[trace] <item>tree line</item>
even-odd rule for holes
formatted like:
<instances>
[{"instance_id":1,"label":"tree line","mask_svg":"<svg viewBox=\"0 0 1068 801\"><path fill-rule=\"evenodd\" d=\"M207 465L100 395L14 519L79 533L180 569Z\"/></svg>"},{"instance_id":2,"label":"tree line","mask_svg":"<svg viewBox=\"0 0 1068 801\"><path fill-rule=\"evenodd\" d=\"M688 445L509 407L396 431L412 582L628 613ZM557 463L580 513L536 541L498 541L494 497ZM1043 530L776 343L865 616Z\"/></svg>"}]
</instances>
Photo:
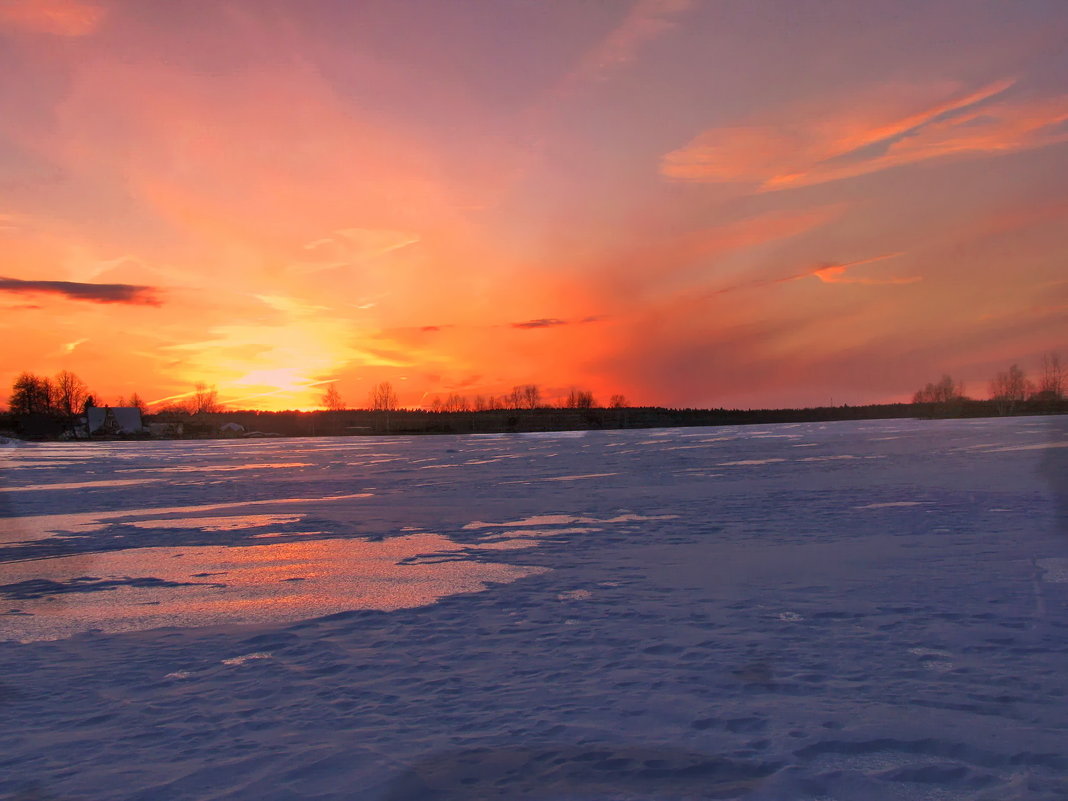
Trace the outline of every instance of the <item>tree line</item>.
<instances>
[{"instance_id":1,"label":"tree line","mask_svg":"<svg viewBox=\"0 0 1068 801\"><path fill-rule=\"evenodd\" d=\"M84 414L86 408L97 405L97 398L84 381L71 371L64 370L51 377L37 375L27 372L21 373L14 382L9 401L10 413L17 415L39 415L59 417L72 417ZM135 391L129 398L119 397L117 406L135 406L145 411L147 405Z\"/></svg>"},{"instance_id":2,"label":"tree line","mask_svg":"<svg viewBox=\"0 0 1068 801\"><path fill-rule=\"evenodd\" d=\"M424 409L430 412L476 412L505 410L631 408L624 394L613 394L606 405L599 404L592 391L572 386L564 398L556 402L549 400L537 383L517 384L507 393L469 396L456 393L436 395ZM83 380L71 371L63 370L50 377L23 372L14 380L8 408L13 415L39 415L70 418L83 414L88 406L103 405ZM1011 414L1022 404L1028 402L1061 402L1065 400L1068 375L1057 352L1042 355L1038 373L1033 381L1017 363L998 373L988 382L989 397L999 414ZM154 408L156 412L189 415L217 413L227 410L214 386L199 381L192 390ZM971 399L966 396L964 383L947 374L938 381L929 383L914 393L912 404L933 405L949 410ZM362 409L387 412L403 410L398 395L389 381L383 381L372 387ZM319 405L328 412L349 410L335 383L330 382L319 398ZM136 392L128 396L120 396L113 405L137 407L146 414L149 406Z\"/></svg>"},{"instance_id":3,"label":"tree line","mask_svg":"<svg viewBox=\"0 0 1068 801\"><path fill-rule=\"evenodd\" d=\"M1018 364L1014 363L1006 370L997 372L988 384L989 399L994 402L999 414L1011 414L1023 402L1059 402L1065 400L1065 392L1068 376L1058 353L1045 353L1041 359L1037 380L1032 380ZM949 407L971 399L965 395L964 383L946 374L937 382L927 384L914 394L912 402L916 404L933 404Z\"/></svg>"},{"instance_id":4,"label":"tree line","mask_svg":"<svg viewBox=\"0 0 1068 801\"><path fill-rule=\"evenodd\" d=\"M538 384L521 384L513 387L509 392L498 395L486 395L478 394L470 397L456 393L435 396L426 409L432 412L473 412L503 410L526 410L556 408L577 409L600 408L592 391L572 387L562 402L554 404L545 398ZM390 382L381 382L373 387L368 394L367 409L377 411L391 411L400 409L398 397ZM320 396L320 405L328 411L342 411L348 409L336 386L332 382ZM628 406L625 396L621 394L612 394L608 407L613 408L624 408Z\"/></svg>"}]
</instances>

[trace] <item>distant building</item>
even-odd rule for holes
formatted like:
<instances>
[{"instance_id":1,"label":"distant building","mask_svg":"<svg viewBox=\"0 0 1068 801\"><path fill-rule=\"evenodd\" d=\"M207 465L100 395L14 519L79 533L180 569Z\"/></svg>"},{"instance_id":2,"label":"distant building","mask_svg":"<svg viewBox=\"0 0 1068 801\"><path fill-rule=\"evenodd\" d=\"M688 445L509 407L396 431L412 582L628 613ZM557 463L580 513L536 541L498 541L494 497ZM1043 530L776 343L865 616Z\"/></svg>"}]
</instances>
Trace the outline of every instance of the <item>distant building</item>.
<instances>
[{"instance_id":1,"label":"distant building","mask_svg":"<svg viewBox=\"0 0 1068 801\"><path fill-rule=\"evenodd\" d=\"M99 407L91 406L86 409L87 430L90 436L110 436L142 434L144 430L140 409L136 407Z\"/></svg>"},{"instance_id":2,"label":"distant building","mask_svg":"<svg viewBox=\"0 0 1068 801\"><path fill-rule=\"evenodd\" d=\"M184 424L180 421L158 421L154 422L149 422L147 426L150 436L157 438L171 438L182 437L184 434Z\"/></svg>"},{"instance_id":3,"label":"distant building","mask_svg":"<svg viewBox=\"0 0 1068 801\"><path fill-rule=\"evenodd\" d=\"M244 434L245 430L244 426L235 422L228 422L219 426L219 432L224 435L233 436L238 436Z\"/></svg>"}]
</instances>

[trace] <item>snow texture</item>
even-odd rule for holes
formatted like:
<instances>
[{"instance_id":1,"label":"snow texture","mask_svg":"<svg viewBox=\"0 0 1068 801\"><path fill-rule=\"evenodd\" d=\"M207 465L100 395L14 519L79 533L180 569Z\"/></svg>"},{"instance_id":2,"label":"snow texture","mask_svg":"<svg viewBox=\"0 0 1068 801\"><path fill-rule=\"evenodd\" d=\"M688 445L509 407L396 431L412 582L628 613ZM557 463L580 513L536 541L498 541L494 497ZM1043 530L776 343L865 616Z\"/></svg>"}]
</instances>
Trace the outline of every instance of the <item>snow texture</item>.
<instances>
[{"instance_id":1,"label":"snow texture","mask_svg":"<svg viewBox=\"0 0 1068 801\"><path fill-rule=\"evenodd\" d=\"M1068 420L1036 417L967 421L886 421L701 429L450 437L0 445L0 796L15 799L161 799L450 801L463 799L841 801L1055 801L1068 792Z\"/></svg>"}]
</instances>

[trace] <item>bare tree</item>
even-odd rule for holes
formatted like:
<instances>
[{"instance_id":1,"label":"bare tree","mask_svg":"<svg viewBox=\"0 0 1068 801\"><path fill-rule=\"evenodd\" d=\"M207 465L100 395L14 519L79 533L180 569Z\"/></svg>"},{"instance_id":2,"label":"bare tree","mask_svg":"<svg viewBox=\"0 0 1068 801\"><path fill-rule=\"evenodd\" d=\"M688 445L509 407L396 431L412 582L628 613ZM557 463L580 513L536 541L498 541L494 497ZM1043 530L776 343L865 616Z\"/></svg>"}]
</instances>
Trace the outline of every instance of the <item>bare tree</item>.
<instances>
[{"instance_id":1,"label":"bare tree","mask_svg":"<svg viewBox=\"0 0 1068 801\"><path fill-rule=\"evenodd\" d=\"M574 409L591 409L597 405L592 392L572 387L569 392L566 402L566 407Z\"/></svg>"},{"instance_id":2,"label":"bare tree","mask_svg":"<svg viewBox=\"0 0 1068 801\"><path fill-rule=\"evenodd\" d=\"M320 399L320 403L326 410L333 411L342 411L346 408L343 400L335 384L331 383L323 393Z\"/></svg>"},{"instance_id":3,"label":"bare tree","mask_svg":"<svg viewBox=\"0 0 1068 801\"><path fill-rule=\"evenodd\" d=\"M53 381L55 390L57 411L66 416L71 417L82 412L88 393L88 388L84 381L70 371L64 370L56 374Z\"/></svg>"},{"instance_id":4,"label":"bare tree","mask_svg":"<svg viewBox=\"0 0 1068 801\"><path fill-rule=\"evenodd\" d=\"M535 384L527 384L517 387L519 394L520 408L535 409L542 406L542 401L540 388Z\"/></svg>"},{"instance_id":5,"label":"bare tree","mask_svg":"<svg viewBox=\"0 0 1068 801\"><path fill-rule=\"evenodd\" d=\"M504 407L510 409L518 409L523 408L523 391L521 386L515 385L504 397Z\"/></svg>"},{"instance_id":6,"label":"bare tree","mask_svg":"<svg viewBox=\"0 0 1068 801\"><path fill-rule=\"evenodd\" d=\"M479 394L474 397L472 405L473 410L477 412L486 411L491 405L483 395Z\"/></svg>"},{"instance_id":7,"label":"bare tree","mask_svg":"<svg viewBox=\"0 0 1068 801\"><path fill-rule=\"evenodd\" d=\"M1065 372L1062 366L1059 354L1051 352L1043 354L1041 365L1042 373L1037 387L1039 399L1059 401L1065 398Z\"/></svg>"},{"instance_id":8,"label":"bare tree","mask_svg":"<svg viewBox=\"0 0 1068 801\"><path fill-rule=\"evenodd\" d=\"M612 394L610 401L610 406L617 409L626 408L628 404L626 397L622 394Z\"/></svg>"},{"instance_id":9,"label":"bare tree","mask_svg":"<svg viewBox=\"0 0 1068 801\"><path fill-rule=\"evenodd\" d=\"M147 413L147 405L138 393L134 392L127 400L127 405L138 409L142 415Z\"/></svg>"},{"instance_id":10,"label":"bare tree","mask_svg":"<svg viewBox=\"0 0 1068 801\"><path fill-rule=\"evenodd\" d=\"M194 392L190 399L189 406L189 414L214 413L221 411L222 405L218 400L217 388L213 384L209 387L206 383L200 382L195 385Z\"/></svg>"},{"instance_id":11,"label":"bare tree","mask_svg":"<svg viewBox=\"0 0 1068 801\"><path fill-rule=\"evenodd\" d=\"M913 397L913 403L939 403L946 404L963 399L964 395L964 389L963 382L954 380L950 375L945 374L938 383L929 383L923 388L915 393Z\"/></svg>"},{"instance_id":12,"label":"bare tree","mask_svg":"<svg viewBox=\"0 0 1068 801\"><path fill-rule=\"evenodd\" d=\"M369 405L372 410L381 411L392 411L398 409L398 398L392 386L389 382L382 382L374 386L369 394Z\"/></svg>"},{"instance_id":13,"label":"bare tree","mask_svg":"<svg viewBox=\"0 0 1068 801\"><path fill-rule=\"evenodd\" d=\"M442 405L442 409L447 412L464 412L470 410L470 405L466 397L455 393L450 393L445 399Z\"/></svg>"},{"instance_id":14,"label":"bare tree","mask_svg":"<svg viewBox=\"0 0 1068 801\"><path fill-rule=\"evenodd\" d=\"M991 381L989 386L991 398L996 402L1000 414L1010 414L1014 409L1017 403L1024 401L1032 392L1033 386L1025 374L1017 364L1013 364L1008 371L999 372Z\"/></svg>"}]
</instances>

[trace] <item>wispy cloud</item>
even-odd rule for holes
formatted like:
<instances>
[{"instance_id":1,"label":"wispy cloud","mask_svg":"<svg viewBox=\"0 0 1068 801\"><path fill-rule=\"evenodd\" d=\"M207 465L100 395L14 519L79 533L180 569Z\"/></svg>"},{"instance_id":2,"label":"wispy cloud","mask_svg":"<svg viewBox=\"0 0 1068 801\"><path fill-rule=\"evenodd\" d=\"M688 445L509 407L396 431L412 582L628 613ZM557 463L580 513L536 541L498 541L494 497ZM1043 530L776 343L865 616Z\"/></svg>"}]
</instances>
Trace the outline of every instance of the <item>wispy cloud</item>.
<instances>
[{"instance_id":1,"label":"wispy cloud","mask_svg":"<svg viewBox=\"0 0 1068 801\"><path fill-rule=\"evenodd\" d=\"M556 318L541 318L527 321L510 323L511 327L521 329L535 329L569 325L568 321Z\"/></svg>"},{"instance_id":2,"label":"wispy cloud","mask_svg":"<svg viewBox=\"0 0 1068 801\"><path fill-rule=\"evenodd\" d=\"M355 227L335 230L331 235L306 243L303 248L311 257L295 265L294 271L298 273L311 273L370 262L390 253L419 243L421 238L418 234L405 231L374 229Z\"/></svg>"},{"instance_id":3,"label":"wispy cloud","mask_svg":"<svg viewBox=\"0 0 1068 801\"><path fill-rule=\"evenodd\" d=\"M909 284L918 282L922 280L922 276L905 276L882 278L866 276L855 276L847 272L853 267L868 263L898 256L903 254L892 254L848 264L830 264L819 267L797 277L814 276L824 283L840 284L889 285Z\"/></svg>"},{"instance_id":4,"label":"wispy cloud","mask_svg":"<svg viewBox=\"0 0 1068 801\"><path fill-rule=\"evenodd\" d=\"M0 26L14 27L35 32L70 37L77 37L89 35L97 29L105 14L105 10L101 5L81 0L4 0L0 5Z\"/></svg>"},{"instance_id":5,"label":"wispy cloud","mask_svg":"<svg viewBox=\"0 0 1068 801\"><path fill-rule=\"evenodd\" d=\"M673 180L700 183L752 183L761 191L780 190L849 178L940 158L991 155L1018 151L1068 141L1068 133L1061 125L1068 120L1068 96L1012 101L1003 96L1014 83L1005 79L969 92L960 92L935 100L913 100L911 110L899 95L911 93L897 89L872 90L871 96L829 110L809 109L798 113L796 119L773 123L714 128L703 132L685 146L662 157L661 174ZM931 95L930 90L916 89L915 96Z\"/></svg>"},{"instance_id":6,"label":"wispy cloud","mask_svg":"<svg viewBox=\"0 0 1068 801\"><path fill-rule=\"evenodd\" d=\"M577 69L571 73L567 82L571 85L586 81L602 80L613 70L634 60L641 47L676 25L675 18L692 5L691 0L637 0L617 27L588 52Z\"/></svg>"},{"instance_id":7,"label":"wispy cloud","mask_svg":"<svg viewBox=\"0 0 1068 801\"><path fill-rule=\"evenodd\" d=\"M558 318L540 318L526 321L509 323L510 327L518 329L540 329L572 325L579 325L602 321L605 317L596 315L575 320L571 320Z\"/></svg>"},{"instance_id":8,"label":"wispy cloud","mask_svg":"<svg viewBox=\"0 0 1068 801\"><path fill-rule=\"evenodd\" d=\"M922 280L922 276L888 277L884 278L854 275L850 273L853 268L902 256L904 253L891 253L847 263L824 263L786 276L745 281L709 292L706 296L713 296L726 294L740 290L782 284L812 277L829 284L895 285L900 284L911 284Z\"/></svg>"},{"instance_id":9,"label":"wispy cloud","mask_svg":"<svg viewBox=\"0 0 1068 801\"><path fill-rule=\"evenodd\" d=\"M0 277L0 291L19 294L54 294L74 300L102 303L116 303L159 306L161 302L157 295L158 290L154 287L125 284L82 283L62 281L28 280Z\"/></svg>"}]
</instances>

